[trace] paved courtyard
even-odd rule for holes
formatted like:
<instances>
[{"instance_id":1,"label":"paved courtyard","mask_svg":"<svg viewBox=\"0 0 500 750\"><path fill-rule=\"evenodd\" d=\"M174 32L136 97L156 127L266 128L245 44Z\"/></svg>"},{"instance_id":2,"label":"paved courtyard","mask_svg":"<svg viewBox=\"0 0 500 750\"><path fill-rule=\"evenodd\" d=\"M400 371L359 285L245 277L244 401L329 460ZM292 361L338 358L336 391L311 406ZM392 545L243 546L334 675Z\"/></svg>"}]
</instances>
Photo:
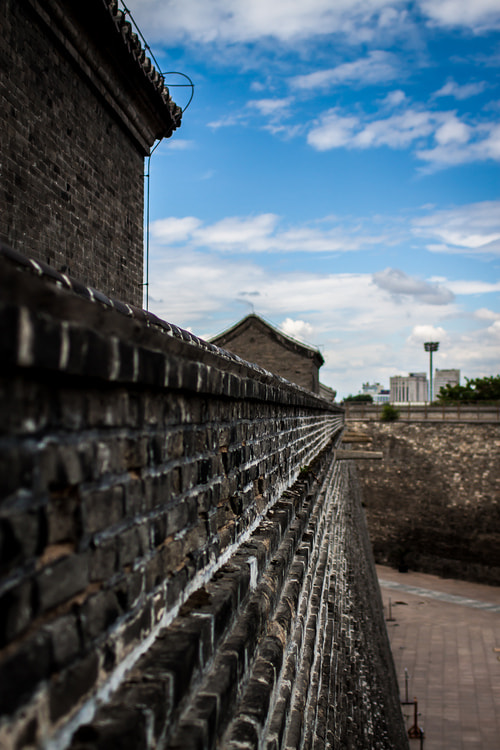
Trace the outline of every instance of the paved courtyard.
<instances>
[{"instance_id":1,"label":"paved courtyard","mask_svg":"<svg viewBox=\"0 0 500 750\"><path fill-rule=\"evenodd\" d=\"M405 668L408 674L408 697L412 704L401 706L409 728L414 722L413 697L418 699L418 723L425 733L423 750L498 750L500 746L500 588L441 578L426 574L410 572L405 574L383 566L377 566L386 615L388 630L400 687L401 699L405 700ZM410 741L412 750L420 747L420 739Z\"/></svg>"}]
</instances>

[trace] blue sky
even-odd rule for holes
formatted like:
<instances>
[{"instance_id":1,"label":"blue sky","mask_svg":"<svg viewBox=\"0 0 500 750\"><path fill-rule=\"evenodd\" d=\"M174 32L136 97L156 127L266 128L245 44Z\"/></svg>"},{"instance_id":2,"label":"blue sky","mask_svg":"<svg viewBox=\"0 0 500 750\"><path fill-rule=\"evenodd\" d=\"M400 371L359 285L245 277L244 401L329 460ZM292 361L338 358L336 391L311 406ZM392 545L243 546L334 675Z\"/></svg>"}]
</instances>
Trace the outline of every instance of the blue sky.
<instances>
[{"instance_id":1,"label":"blue sky","mask_svg":"<svg viewBox=\"0 0 500 750\"><path fill-rule=\"evenodd\" d=\"M150 310L202 337L214 336L253 310L287 333L320 348L325 359L320 378L343 396L360 391L362 383L379 381L388 388L390 376L429 369L423 341L441 342L434 366L460 368L462 379L500 373L500 0L335 0L130 0L127 4L164 71L182 71L195 82L194 97L177 132L158 146L151 160ZM172 85L186 82L177 75L166 76L173 98L183 107L190 91Z\"/></svg>"}]
</instances>

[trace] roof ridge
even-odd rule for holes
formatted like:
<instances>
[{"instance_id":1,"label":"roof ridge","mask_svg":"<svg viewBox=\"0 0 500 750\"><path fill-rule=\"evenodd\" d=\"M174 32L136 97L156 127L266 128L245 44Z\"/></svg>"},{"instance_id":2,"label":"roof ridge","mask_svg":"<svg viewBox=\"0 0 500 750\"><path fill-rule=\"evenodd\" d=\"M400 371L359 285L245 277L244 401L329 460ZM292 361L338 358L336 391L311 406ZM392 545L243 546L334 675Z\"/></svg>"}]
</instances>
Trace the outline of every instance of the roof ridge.
<instances>
[{"instance_id":1,"label":"roof ridge","mask_svg":"<svg viewBox=\"0 0 500 750\"><path fill-rule=\"evenodd\" d=\"M175 124L172 131L179 127L183 109L173 101L161 71L156 68L141 41L138 34L134 32L132 24L127 18L127 13L133 19L128 9L122 10L119 6L118 0L102 0L108 11L118 32L121 36L131 55L135 60L146 78L158 92L163 100L169 107Z\"/></svg>"},{"instance_id":2,"label":"roof ridge","mask_svg":"<svg viewBox=\"0 0 500 750\"><path fill-rule=\"evenodd\" d=\"M318 348L290 336L281 330L261 316L253 312L247 315L236 323L210 339L212 341L223 338L251 319L255 319L263 324L278 336L282 337L286 341L296 346L306 349L314 354L319 356L324 364L324 360L323 356Z\"/></svg>"}]
</instances>

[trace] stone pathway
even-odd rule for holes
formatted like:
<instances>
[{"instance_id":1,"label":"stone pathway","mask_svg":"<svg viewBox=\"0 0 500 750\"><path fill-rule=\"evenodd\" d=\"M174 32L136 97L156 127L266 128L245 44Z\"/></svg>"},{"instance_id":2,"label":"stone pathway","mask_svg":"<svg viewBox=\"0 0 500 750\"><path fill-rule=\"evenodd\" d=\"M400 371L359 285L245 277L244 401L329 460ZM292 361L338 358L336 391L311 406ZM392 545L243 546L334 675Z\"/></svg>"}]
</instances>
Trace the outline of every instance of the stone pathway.
<instances>
[{"instance_id":1,"label":"stone pathway","mask_svg":"<svg viewBox=\"0 0 500 750\"><path fill-rule=\"evenodd\" d=\"M401 706L409 727L413 724L413 697L418 698L419 724L425 731L424 750L498 750L500 746L500 588L441 578L425 574L411 572L404 574L384 566L376 566L387 618L391 615L393 619L386 622L394 658L402 700L405 700L405 668L408 672L408 697L412 704ZM410 740L412 750L420 747L420 740Z\"/></svg>"}]
</instances>

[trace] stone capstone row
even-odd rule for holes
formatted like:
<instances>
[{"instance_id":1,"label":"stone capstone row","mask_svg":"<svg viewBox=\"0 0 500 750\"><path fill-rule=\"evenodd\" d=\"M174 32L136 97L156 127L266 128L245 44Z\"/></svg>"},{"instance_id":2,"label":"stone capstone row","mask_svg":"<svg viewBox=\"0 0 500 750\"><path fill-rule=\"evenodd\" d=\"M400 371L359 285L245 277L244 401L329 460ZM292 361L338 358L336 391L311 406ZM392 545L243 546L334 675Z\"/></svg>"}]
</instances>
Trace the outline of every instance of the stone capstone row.
<instances>
[{"instance_id":1,"label":"stone capstone row","mask_svg":"<svg viewBox=\"0 0 500 750\"><path fill-rule=\"evenodd\" d=\"M140 750L160 747L172 750L220 748L231 750L322 748L373 750L408 747L397 698L392 689L394 676L381 605L355 481L346 466L336 463L328 448L269 512L252 535L208 583L190 597L171 626L165 629L110 700L99 708L92 722L80 727L74 735L70 750L103 750L118 746Z\"/></svg>"}]
</instances>

